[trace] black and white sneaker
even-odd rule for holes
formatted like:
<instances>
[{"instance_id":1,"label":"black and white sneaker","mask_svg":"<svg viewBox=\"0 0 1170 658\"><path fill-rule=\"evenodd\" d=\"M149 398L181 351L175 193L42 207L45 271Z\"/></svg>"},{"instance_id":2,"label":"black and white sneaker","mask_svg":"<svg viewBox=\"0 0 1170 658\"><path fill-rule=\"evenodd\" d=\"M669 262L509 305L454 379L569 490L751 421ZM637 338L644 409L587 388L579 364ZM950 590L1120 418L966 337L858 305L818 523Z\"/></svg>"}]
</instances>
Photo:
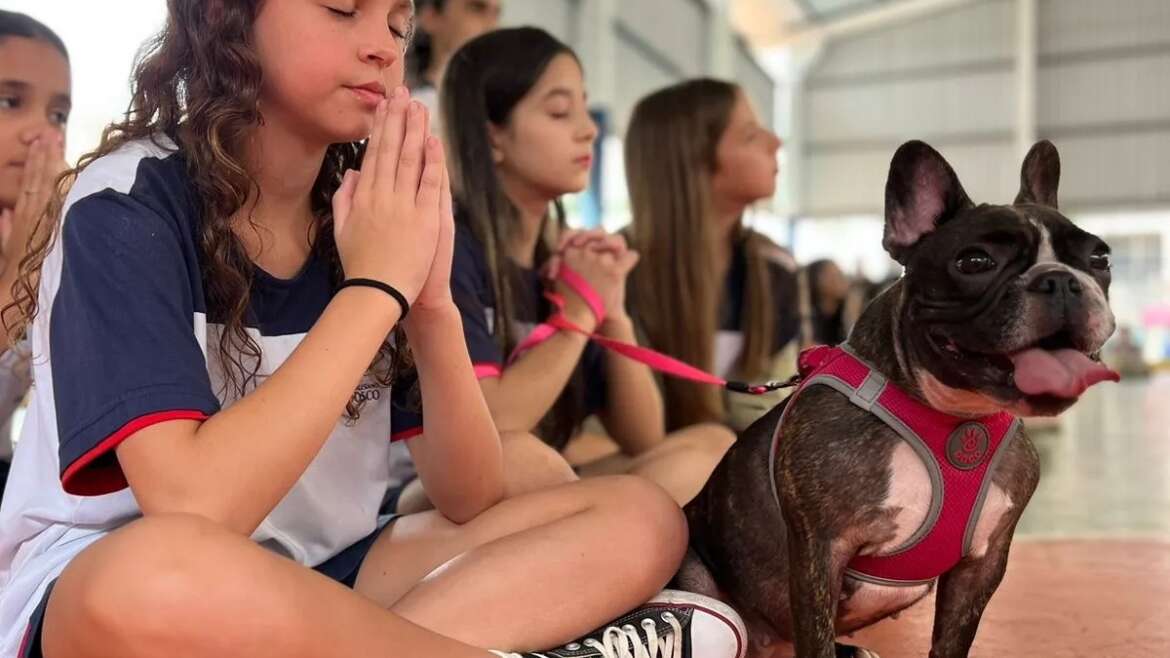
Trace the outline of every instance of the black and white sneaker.
<instances>
[{"instance_id":1,"label":"black and white sneaker","mask_svg":"<svg viewBox=\"0 0 1170 658\"><path fill-rule=\"evenodd\" d=\"M492 651L501 658L746 658L748 648L746 628L740 616L726 604L705 596L673 590L665 590L644 605L577 641L553 650L521 654Z\"/></svg>"}]
</instances>

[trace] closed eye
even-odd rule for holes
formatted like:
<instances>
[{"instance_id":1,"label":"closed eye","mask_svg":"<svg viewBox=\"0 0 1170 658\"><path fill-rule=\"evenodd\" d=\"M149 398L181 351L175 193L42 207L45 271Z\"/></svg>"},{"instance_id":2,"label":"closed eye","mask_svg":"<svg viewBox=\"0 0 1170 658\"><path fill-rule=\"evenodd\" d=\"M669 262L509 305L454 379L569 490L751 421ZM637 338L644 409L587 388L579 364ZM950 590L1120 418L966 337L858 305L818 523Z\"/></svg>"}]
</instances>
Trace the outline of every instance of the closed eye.
<instances>
[{"instance_id":1,"label":"closed eye","mask_svg":"<svg viewBox=\"0 0 1170 658\"><path fill-rule=\"evenodd\" d=\"M405 29L405 30L394 27L392 24L389 28L391 32L397 40L398 39L404 41L408 40L411 37L412 31L410 28Z\"/></svg>"}]
</instances>

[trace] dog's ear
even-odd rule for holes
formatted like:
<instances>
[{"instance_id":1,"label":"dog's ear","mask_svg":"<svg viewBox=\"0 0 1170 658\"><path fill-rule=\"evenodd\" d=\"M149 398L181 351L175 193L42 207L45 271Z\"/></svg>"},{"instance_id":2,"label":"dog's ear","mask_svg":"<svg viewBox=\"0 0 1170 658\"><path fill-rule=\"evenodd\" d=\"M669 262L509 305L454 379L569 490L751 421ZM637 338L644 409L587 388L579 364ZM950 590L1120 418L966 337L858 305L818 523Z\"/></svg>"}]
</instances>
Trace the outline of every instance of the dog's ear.
<instances>
[{"instance_id":1,"label":"dog's ear","mask_svg":"<svg viewBox=\"0 0 1170 658\"><path fill-rule=\"evenodd\" d=\"M1056 148L1050 141L1045 140L1037 143L1031 148L1022 166L1020 191L1014 203L1018 205L1027 203L1047 206L1054 209L1058 208L1058 188L1061 168L1059 154Z\"/></svg>"},{"instance_id":2,"label":"dog's ear","mask_svg":"<svg viewBox=\"0 0 1170 658\"><path fill-rule=\"evenodd\" d=\"M904 265L909 251L921 238L952 218L960 211L973 205L952 168L940 154L924 142L912 141L904 144L898 149L892 160L886 188L885 223L883 246L895 260Z\"/></svg>"}]
</instances>

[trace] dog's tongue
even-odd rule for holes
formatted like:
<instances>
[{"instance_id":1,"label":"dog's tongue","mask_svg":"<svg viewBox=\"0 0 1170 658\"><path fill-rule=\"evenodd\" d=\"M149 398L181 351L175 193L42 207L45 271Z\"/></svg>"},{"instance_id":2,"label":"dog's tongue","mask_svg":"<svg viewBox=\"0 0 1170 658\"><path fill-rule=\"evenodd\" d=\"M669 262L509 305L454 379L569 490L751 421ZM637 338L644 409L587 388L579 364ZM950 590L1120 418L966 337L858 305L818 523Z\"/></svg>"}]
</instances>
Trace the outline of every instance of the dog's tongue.
<instances>
[{"instance_id":1,"label":"dog's tongue","mask_svg":"<svg viewBox=\"0 0 1170 658\"><path fill-rule=\"evenodd\" d=\"M1033 347L1010 356L1014 365L1016 387L1025 395L1039 395L1046 394L1067 399L1076 399L1088 388L1102 381L1120 381L1120 375L1101 363L1076 350L1066 349L1049 351Z\"/></svg>"}]
</instances>

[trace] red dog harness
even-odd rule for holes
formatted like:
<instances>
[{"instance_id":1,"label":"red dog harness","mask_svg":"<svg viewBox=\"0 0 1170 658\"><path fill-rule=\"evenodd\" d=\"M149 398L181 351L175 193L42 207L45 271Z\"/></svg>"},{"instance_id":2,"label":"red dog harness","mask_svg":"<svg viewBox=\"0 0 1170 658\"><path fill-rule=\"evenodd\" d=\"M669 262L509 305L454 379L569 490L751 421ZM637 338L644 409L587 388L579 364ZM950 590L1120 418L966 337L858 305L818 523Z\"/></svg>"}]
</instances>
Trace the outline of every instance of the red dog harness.
<instances>
[{"instance_id":1,"label":"red dog harness","mask_svg":"<svg viewBox=\"0 0 1170 658\"><path fill-rule=\"evenodd\" d=\"M991 482L990 476L1020 421L1006 412L974 420L961 418L938 411L913 398L844 346L835 348L821 346L808 349L800 355L799 368L801 383L789 401L774 434L770 458L773 493L778 505L779 498L775 483L776 451L785 417L800 393L812 386L827 386L847 397L851 403L879 418L913 448L925 465L932 483L932 503L924 523L907 542L883 554L856 557L848 564L847 573L854 578L882 585L907 586L928 583L952 568L970 552L973 533Z\"/></svg>"}]
</instances>

